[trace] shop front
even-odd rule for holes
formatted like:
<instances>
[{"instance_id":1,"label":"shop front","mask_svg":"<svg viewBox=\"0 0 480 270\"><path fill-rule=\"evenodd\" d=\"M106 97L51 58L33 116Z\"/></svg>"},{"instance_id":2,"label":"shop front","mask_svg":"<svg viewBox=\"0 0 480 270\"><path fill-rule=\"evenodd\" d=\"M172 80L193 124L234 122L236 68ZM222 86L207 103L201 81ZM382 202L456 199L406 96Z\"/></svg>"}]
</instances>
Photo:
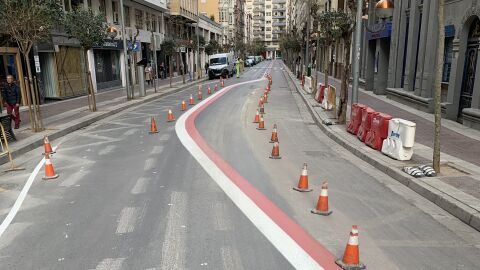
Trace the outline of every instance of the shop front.
<instances>
[{"instance_id":1,"label":"shop front","mask_svg":"<svg viewBox=\"0 0 480 270\"><path fill-rule=\"evenodd\" d=\"M121 71L121 52L123 49L123 44L121 40L104 40L104 42L93 47L94 65L95 75L95 79L97 87L97 91L99 91L110 88L122 86Z\"/></svg>"}]
</instances>

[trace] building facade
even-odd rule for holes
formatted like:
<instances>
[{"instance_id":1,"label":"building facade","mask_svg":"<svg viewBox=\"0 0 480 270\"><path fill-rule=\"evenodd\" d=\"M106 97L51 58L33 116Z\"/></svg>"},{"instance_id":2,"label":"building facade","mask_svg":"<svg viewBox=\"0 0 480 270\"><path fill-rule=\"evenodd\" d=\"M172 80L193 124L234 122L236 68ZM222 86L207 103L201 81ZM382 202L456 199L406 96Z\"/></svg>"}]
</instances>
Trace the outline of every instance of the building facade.
<instances>
[{"instance_id":1,"label":"building facade","mask_svg":"<svg viewBox=\"0 0 480 270\"><path fill-rule=\"evenodd\" d=\"M365 80L365 88L379 94L385 94L390 98L427 112L433 112L434 102L434 88L435 68L437 64L438 28L438 1L432 0L419 1L411 0L409 1L395 1L394 15L391 23L387 24L384 30L374 33L365 30L365 38L363 46L362 73ZM447 1L445 3L445 39L444 61L442 79L442 108L443 116L480 130L480 58L478 54L480 47L480 3L476 0ZM369 10L369 17L374 18L373 10ZM374 20L370 19L369 25L373 27Z\"/></svg>"},{"instance_id":2,"label":"building facade","mask_svg":"<svg viewBox=\"0 0 480 270\"><path fill-rule=\"evenodd\" d=\"M205 16L209 18L213 17L215 22L219 23L220 22L219 13L219 0L198 0L199 15L201 15Z\"/></svg>"}]
</instances>

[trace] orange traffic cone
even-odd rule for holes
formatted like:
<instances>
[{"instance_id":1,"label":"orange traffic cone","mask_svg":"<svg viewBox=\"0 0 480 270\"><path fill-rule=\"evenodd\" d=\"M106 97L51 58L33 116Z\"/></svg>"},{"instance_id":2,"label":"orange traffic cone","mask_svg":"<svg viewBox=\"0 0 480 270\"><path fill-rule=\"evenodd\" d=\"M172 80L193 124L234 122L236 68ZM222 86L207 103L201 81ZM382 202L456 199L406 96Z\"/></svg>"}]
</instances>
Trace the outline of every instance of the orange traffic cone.
<instances>
[{"instance_id":1,"label":"orange traffic cone","mask_svg":"<svg viewBox=\"0 0 480 270\"><path fill-rule=\"evenodd\" d=\"M357 225L353 225L350 234L349 240L346 246L344 254L342 259L337 259L335 263L343 269L349 270L358 269L364 269L367 267L363 264L359 262L359 257L358 230Z\"/></svg>"},{"instance_id":2,"label":"orange traffic cone","mask_svg":"<svg viewBox=\"0 0 480 270\"><path fill-rule=\"evenodd\" d=\"M278 125L274 124L271 137L270 143L278 142L277 126Z\"/></svg>"},{"instance_id":3,"label":"orange traffic cone","mask_svg":"<svg viewBox=\"0 0 480 270\"><path fill-rule=\"evenodd\" d=\"M265 114L264 106L263 103L260 107L260 114L263 114L261 115Z\"/></svg>"},{"instance_id":4,"label":"orange traffic cone","mask_svg":"<svg viewBox=\"0 0 480 270\"><path fill-rule=\"evenodd\" d=\"M218 85L216 83L215 86L214 90L215 92L218 91Z\"/></svg>"},{"instance_id":5,"label":"orange traffic cone","mask_svg":"<svg viewBox=\"0 0 480 270\"><path fill-rule=\"evenodd\" d=\"M277 142L275 142L273 146L272 151L270 158L273 159L281 159L279 152L279 143Z\"/></svg>"},{"instance_id":6,"label":"orange traffic cone","mask_svg":"<svg viewBox=\"0 0 480 270\"><path fill-rule=\"evenodd\" d=\"M195 104L195 100L193 99L193 95L190 95L189 101L189 105L194 105Z\"/></svg>"},{"instance_id":7,"label":"orange traffic cone","mask_svg":"<svg viewBox=\"0 0 480 270\"><path fill-rule=\"evenodd\" d=\"M258 109L257 109L255 117L253 123L259 123L260 121L260 117Z\"/></svg>"},{"instance_id":8,"label":"orange traffic cone","mask_svg":"<svg viewBox=\"0 0 480 270\"><path fill-rule=\"evenodd\" d=\"M260 119L259 124L257 128L257 130L265 130L265 126L263 116L261 116Z\"/></svg>"},{"instance_id":9,"label":"orange traffic cone","mask_svg":"<svg viewBox=\"0 0 480 270\"><path fill-rule=\"evenodd\" d=\"M307 163L304 163L303 167L298 183L296 187L293 187L293 189L301 192L309 192L313 190L309 188L308 181Z\"/></svg>"},{"instance_id":10,"label":"orange traffic cone","mask_svg":"<svg viewBox=\"0 0 480 270\"><path fill-rule=\"evenodd\" d=\"M46 153L45 158L45 174L43 178L41 179L45 180L54 179L58 177L59 175L55 173L55 172L54 168L52 164L48 153Z\"/></svg>"},{"instance_id":11,"label":"orange traffic cone","mask_svg":"<svg viewBox=\"0 0 480 270\"><path fill-rule=\"evenodd\" d=\"M202 100L203 98L203 94L201 90L199 90L197 94L197 98L198 100Z\"/></svg>"},{"instance_id":12,"label":"orange traffic cone","mask_svg":"<svg viewBox=\"0 0 480 270\"><path fill-rule=\"evenodd\" d=\"M268 103L268 96L265 92L263 96L264 103Z\"/></svg>"},{"instance_id":13,"label":"orange traffic cone","mask_svg":"<svg viewBox=\"0 0 480 270\"><path fill-rule=\"evenodd\" d=\"M317 204L316 208L311 210L311 213L328 216L329 215L333 212L329 210L328 201L328 186L327 182L324 182L322 185L321 193L320 194Z\"/></svg>"},{"instance_id":14,"label":"orange traffic cone","mask_svg":"<svg viewBox=\"0 0 480 270\"><path fill-rule=\"evenodd\" d=\"M171 109L168 110L167 118L167 122L171 122L175 121L175 119L173 113Z\"/></svg>"},{"instance_id":15,"label":"orange traffic cone","mask_svg":"<svg viewBox=\"0 0 480 270\"><path fill-rule=\"evenodd\" d=\"M151 117L151 126L150 131L149 133L151 134L158 133L156 122L154 117Z\"/></svg>"},{"instance_id":16,"label":"orange traffic cone","mask_svg":"<svg viewBox=\"0 0 480 270\"><path fill-rule=\"evenodd\" d=\"M267 88L266 88L269 93L271 89L270 90L270 85L267 85Z\"/></svg>"},{"instance_id":17,"label":"orange traffic cone","mask_svg":"<svg viewBox=\"0 0 480 270\"><path fill-rule=\"evenodd\" d=\"M186 103L183 99L181 105L181 111L185 111L186 109Z\"/></svg>"},{"instance_id":18,"label":"orange traffic cone","mask_svg":"<svg viewBox=\"0 0 480 270\"><path fill-rule=\"evenodd\" d=\"M207 91L208 95L211 95L212 93L211 89L209 86Z\"/></svg>"},{"instance_id":19,"label":"orange traffic cone","mask_svg":"<svg viewBox=\"0 0 480 270\"><path fill-rule=\"evenodd\" d=\"M44 155L48 154L52 154L55 153L52 148L52 147L47 136L45 136L44 139Z\"/></svg>"},{"instance_id":20,"label":"orange traffic cone","mask_svg":"<svg viewBox=\"0 0 480 270\"><path fill-rule=\"evenodd\" d=\"M259 105L257 106L262 106L264 104L264 100L263 95L259 100Z\"/></svg>"}]
</instances>

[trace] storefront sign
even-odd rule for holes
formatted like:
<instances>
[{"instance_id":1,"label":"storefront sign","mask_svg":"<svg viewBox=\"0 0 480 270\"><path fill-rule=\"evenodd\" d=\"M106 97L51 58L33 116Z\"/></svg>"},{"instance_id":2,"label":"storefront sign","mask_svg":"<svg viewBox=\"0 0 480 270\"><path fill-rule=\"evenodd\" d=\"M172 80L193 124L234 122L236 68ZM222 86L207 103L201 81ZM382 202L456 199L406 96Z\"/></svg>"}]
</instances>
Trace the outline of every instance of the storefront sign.
<instances>
[{"instance_id":1,"label":"storefront sign","mask_svg":"<svg viewBox=\"0 0 480 270\"><path fill-rule=\"evenodd\" d=\"M94 45L93 48L96 49L112 49L119 50L123 49L123 43L121 40L117 40L105 39L102 43Z\"/></svg>"},{"instance_id":2,"label":"storefront sign","mask_svg":"<svg viewBox=\"0 0 480 270\"><path fill-rule=\"evenodd\" d=\"M371 32L367 31L367 38L368 40L372 40L384 38L387 38L391 36L392 28L392 24L389 22L385 24L385 28L381 31L377 32Z\"/></svg>"}]
</instances>

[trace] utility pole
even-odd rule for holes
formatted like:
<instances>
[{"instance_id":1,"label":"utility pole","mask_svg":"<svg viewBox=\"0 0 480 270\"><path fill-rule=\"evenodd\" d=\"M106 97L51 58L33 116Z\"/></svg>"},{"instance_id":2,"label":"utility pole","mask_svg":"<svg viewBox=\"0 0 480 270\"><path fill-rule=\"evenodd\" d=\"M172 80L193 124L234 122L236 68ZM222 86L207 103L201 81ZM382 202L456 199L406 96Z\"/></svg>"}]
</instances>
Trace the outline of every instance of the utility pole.
<instances>
[{"instance_id":1,"label":"utility pole","mask_svg":"<svg viewBox=\"0 0 480 270\"><path fill-rule=\"evenodd\" d=\"M353 61L353 72L352 93L351 104L358 103L358 95L359 81L360 65L361 43L362 18L363 0L357 0L356 22L355 37L355 48L352 61Z\"/></svg>"},{"instance_id":2,"label":"utility pole","mask_svg":"<svg viewBox=\"0 0 480 270\"><path fill-rule=\"evenodd\" d=\"M120 7L121 19L121 27L123 46L123 50L125 66L124 71L125 83L125 87L127 95L127 99L129 100L134 98L133 97L132 92L130 88L129 69L129 65L128 52L126 34L125 26L125 22L124 9L123 0L120 0L119 3Z\"/></svg>"},{"instance_id":3,"label":"utility pole","mask_svg":"<svg viewBox=\"0 0 480 270\"><path fill-rule=\"evenodd\" d=\"M201 66L200 59L200 53L199 34L199 24L200 20L198 2L197 5L197 14L196 33L196 39L197 47L196 64L197 68L196 69L197 76L197 80L200 80L201 76L201 69L200 64Z\"/></svg>"}]
</instances>

